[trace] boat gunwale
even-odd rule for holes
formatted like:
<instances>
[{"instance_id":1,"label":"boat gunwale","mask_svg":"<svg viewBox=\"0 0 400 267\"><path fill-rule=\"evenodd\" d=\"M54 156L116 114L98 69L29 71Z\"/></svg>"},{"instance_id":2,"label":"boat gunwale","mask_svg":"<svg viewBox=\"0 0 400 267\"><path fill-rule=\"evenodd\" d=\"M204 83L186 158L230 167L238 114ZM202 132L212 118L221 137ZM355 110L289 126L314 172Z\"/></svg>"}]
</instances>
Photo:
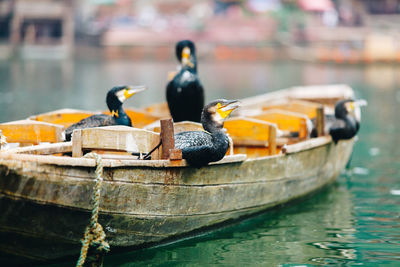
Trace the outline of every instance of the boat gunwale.
<instances>
[{"instance_id":1,"label":"boat gunwale","mask_svg":"<svg viewBox=\"0 0 400 267\"><path fill-rule=\"evenodd\" d=\"M82 157L76 158L72 157L49 155L42 155L30 154L16 153L12 151L5 150L0 152L0 165L1 161L14 160L32 162L36 162L40 164L45 164L70 167L96 167L96 160L92 158ZM246 154L227 155L220 161L210 163L208 166L227 164L249 161L262 160L266 158L270 158L283 156L286 154L291 154L311 149L329 144L332 140L330 136L324 136L310 139L286 146L286 152L278 154L258 157L254 158L247 158ZM104 167L110 168L127 167L139 167L164 168L191 167L185 160L147 160L115 158L111 159L105 156L102 161Z\"/></svg>"}]
</instances>

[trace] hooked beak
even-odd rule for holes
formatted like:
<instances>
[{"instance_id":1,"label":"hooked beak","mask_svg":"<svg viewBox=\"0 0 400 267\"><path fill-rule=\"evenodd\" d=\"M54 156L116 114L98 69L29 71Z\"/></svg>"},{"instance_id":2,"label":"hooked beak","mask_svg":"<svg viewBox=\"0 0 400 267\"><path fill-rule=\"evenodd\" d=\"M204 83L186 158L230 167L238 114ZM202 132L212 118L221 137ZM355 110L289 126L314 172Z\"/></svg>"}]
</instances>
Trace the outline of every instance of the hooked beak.
<instances>
[{"instance_id":1,"label":"hooked beak","mask_svg":"<svg viewBox=\"0 0 400 267\"><path fill-rule=\"evenodd\" d=\"M125 99L127 99L134 95L134 94L147 90L147 87L143 85L138 85L140 86L127 86L125 91L124 94Z\"/></svg>"},{"instance_id":2,"label":"hooked beak","mask_svg":"<svg viewBox=\"0 0 400 267\"><path fill-rule=\"evenodd\" d=\"M239 107L240 106L240 102L237 100L232 100L222 103L224 104L218 103L217 107L217 111L223 119L224 119L230 115L232 111Z\"/></svg>"},{"instance_id":3,"label":"hooked beak","mask_svg":"<svg viewBox=\"0 0 400 267\"><path fill-rule=\"evenodd\" d=\"M183 51L182 49L181 59L182 57L181 61L183 66L187 66L186 65L192 68L194 67L194 65L190 60L191 53L190 48L186 47L184 47Z\"/></svg>"},{"instance_id":4,"label":"hooked beak","mask_svg":"<svg viewBox=\"0 0 400 267\"><path fill-rule=\"evenodd\" d=\"M358 105L358 107L367 106L368 104L368 102L367 101L363 99L359 99L359 100L354 101L354 105L357 107Z\"/></svg>"}]
</instances>

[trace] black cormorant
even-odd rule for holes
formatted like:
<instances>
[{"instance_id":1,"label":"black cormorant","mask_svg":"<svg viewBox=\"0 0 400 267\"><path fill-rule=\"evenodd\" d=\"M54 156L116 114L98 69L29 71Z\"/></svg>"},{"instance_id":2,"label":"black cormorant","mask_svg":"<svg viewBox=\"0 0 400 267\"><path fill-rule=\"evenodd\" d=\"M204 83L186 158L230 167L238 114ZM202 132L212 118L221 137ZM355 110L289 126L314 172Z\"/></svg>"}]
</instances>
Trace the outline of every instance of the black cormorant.
<instances>
[{"instance_id":1,"label":"black cormorant","mask_svg":"<svg viewBox=\"0 0 400 267\"><path fill-rule=\"evenodd\" d=\"M182 157L187 160L189 164L198 167L204 166L211 162L217 161L223 158L229 147L229 140L223 128L224 120L229 116L231 112L239 106L237 100L229 100L221 99L213 101L204 107L201 116L201 121L205 131L188 131L179 133L175 135L175 148L182 150Z\"/></svg>"},{"instance_id":2,"label":"black cormorant","mask_svg":"<svg viewBox=\"0 0 400 267\"><path fill-rule=\"evenodd\" d=\"M177 43L176 48L176 55L181 64L181 69L169 83L168 83L166 91L166 96L169 109L174 122L184 121L186 120L191 121L200 122L202 110L204 106L204 91L197 74L197 64L195 46L193 42L189 40L184 40Z\"/></svg>"},{"instance_id":3,"label":"black cormorant","mask_svg":"<svg viewBox=\"0 0 400 267\"><path fill-rule=\"evenodd\" d=\"M361 115L360 111L360 107L366 105L366 100L361 100L346 99L338 101L335 105L334 115L329 114L325 115L325 127L324 131L330 134L335 144L340 140L344 140L353 138L357 133L359 129L360 125ZM311 137L316 137L316 131L314 128Z\"/></svg>"},{"instance_id":4,"label":"black cormorant","mask_svg":"<svg viewBox=\"0 0 400 267\"><path fill-rule=\"evenodd\" d=\"M93 115L78 122L68 127L65 131L65 140L70 142L73 130L78 129L90 128L97 127L115 125L121 125L132 126L131 121L129 117L125 112L122 107L124 101L132 96L137 93L145 90L147 88L144 86L116 86L109 90L107 94L106 101L108 107L112 115L100 114Z\"/></svg>"}]
</instances>

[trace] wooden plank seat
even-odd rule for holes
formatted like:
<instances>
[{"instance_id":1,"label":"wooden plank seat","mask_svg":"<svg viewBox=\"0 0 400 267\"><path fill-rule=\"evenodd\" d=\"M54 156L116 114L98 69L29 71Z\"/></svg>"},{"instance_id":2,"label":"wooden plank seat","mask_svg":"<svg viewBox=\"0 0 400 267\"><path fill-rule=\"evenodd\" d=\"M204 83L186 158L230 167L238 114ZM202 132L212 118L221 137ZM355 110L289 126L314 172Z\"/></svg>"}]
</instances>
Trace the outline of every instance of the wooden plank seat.
<instances>
[{"instance_id":1,"label":"wooden plank seat","mask_svg":"<svg viewBox=\"0 0 400 267\"><path fill-rule=\"evenodd\" d=\"M201 123L194 122L190 121L181 121L183 122L178 122L173 124L174 131L174 135L175 134L186 131L204 131L204 130ZM161 129L160 127L160 123L158 120L157 122L147 125L144 129L152 131L159 133Z\"/></svg>"},{"instance_id":2,"label":"wooden plank seat","mask_svg":"<svg viewBox=\"0 0 400 267\"><path fill-rule=\"evenodd\" d=\"M93 112L75 109L60 109L54 111L40 114L29 117L29 119L44 122L62 125L66 128L75 123L80 121L81 120L93 115L97 113Z\"/></svg>"},{"instance_id":3,"label":"wooden plank seat","mask_svg":"<svg viewBox=\"0 0 400 267\"><path fill-rule=\"evenodd\" d=\"M30 120L20 120L0 124L0 129L2 133L6 138L7 143L33 144L37 144L41 143L46 142L54 143L63 141L63 126L55 124L45 122Z\"/></svg>"},{"instance_id":4,"label":"wooden plank seat","mask_svg":"<svg viewBox=\"0 0 400 267\"><path fill-rule=\"evenodd\" d=\"M160 103L156 103L143 108L143 111L147 112L155 116L161 117L163 118L167 118L171 117L168 106L167 102L164 102Z\"/></svg>"},{"instance_id":5,"label":"wooden plank seat","mask_svg":"<svg viewBox=\"0 0 400 267\"><path fill-rule=\"evenodd\" d=\"M276 138L277 126L272 123L252 118L240 117L236 117L225 120L224 127L231 138L233 139L234 149L241 146L258 147L268 147L268 154L272 155L276 154L276 150L277 142Z\"/></svg>"},{"instance_id":6,"label":"wooden plank seat","mask_svg":"<svg viewBox=\"0 0 400 267\"><path fill-rule=\"evenodd\" d=\"M264 111L260 114L252 116L250 117L260 120L265 121L276 124L279 130L283 131L283 136L290 138L297 137L301 140L305 139L309 136L311 129L311 122L307 116L301 113L293 112L277 109L272 109Z\"/></svg>"},{"instance_id":7,"label":"wooden plank seat","mask_svg":"<svg viewBox=\"0 0 400 267\"><path fill-rule=\"evenodd\" d=\"M326 105L334 106L336 102L342 99L354 98L354 91L348 85L342 84L335 84L333 85L326 85L304 86L299 86L293 87L288 90L287 94L290 99L304 100L308 102L313 102Z\"/></svg>"},{"instance_id":8,"label":"wooden plank seat","mask_svg":"<svg viewBox=\"0 0 400 267\"><path fill-rule=\"evenodd\" d=\"M74 130L72 137L72 157L79 157L83 155L83 150L94 150L117 151L121 151L131 153L142 153L144 154L150 152L159 142L161 136L157 133L146 130L124 126L109 126L105 127L101 127L78 130ZM158 159L158 151L155 151L152 155L152 159Z\"/></svg>"},{"instance_id":9,"label":"wooden plank seat","mask_svg":"<svg viewBox=\"0 0 400 267\"><path fill-rule=\"evenodd\" d=\"M264 104L262 108L263 111L268 110L272 110L276 109L289 111L303 114L307 116L311 119L315 118L317 115L317 110L322 107L322 105L314 102L306 101L295 99L282 99L277 101L273 101L267 104Z\"/></svg>"}]
</instances>

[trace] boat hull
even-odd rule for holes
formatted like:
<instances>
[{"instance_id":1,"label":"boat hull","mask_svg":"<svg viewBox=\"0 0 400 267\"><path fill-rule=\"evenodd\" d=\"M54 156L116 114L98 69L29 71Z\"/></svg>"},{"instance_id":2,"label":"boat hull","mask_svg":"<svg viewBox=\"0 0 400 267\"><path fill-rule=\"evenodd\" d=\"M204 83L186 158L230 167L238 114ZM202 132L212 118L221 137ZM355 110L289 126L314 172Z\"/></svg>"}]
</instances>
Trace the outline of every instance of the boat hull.
<instances>
[{"instance_id":1,"label":"boat hull","mask_svg":"<svg viewBox=\"0 0 400 267\"><path fill-rule=\"evenodd\" d=\"M341 141L336 145L330 141L298 151L272 156L231 163L211 165L203 168L183 167L157 167L135 166L111 167L105 168L99 221L103 226L112 249L118 247L138 247L151 245L192 233L198 230L232 220L247 216L306 195L332 182L346 165L352 152L354 139ZM0 239L8 241L0 243L0 250L37 260L50 260L79 254L80 240L89 221L92 206L91 199L95 175L93 167L51 165L34 162L0 158Z\"/></svg>"}]
</instances>

